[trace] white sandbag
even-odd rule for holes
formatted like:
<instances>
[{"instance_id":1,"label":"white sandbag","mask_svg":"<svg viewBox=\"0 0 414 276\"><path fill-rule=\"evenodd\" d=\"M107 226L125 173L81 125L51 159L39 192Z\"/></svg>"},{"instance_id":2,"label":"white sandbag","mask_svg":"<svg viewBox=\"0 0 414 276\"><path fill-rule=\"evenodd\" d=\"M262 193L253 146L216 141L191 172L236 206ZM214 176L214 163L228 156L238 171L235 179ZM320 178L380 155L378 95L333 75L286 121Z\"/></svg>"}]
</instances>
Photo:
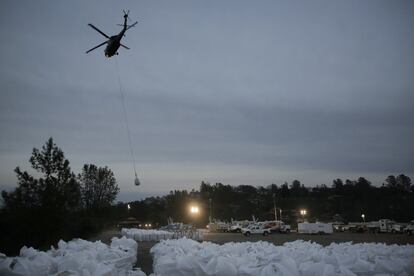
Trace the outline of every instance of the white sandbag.
<instances>
[{"instance_id":1,"label":"white sandbag","mask_svg":"<svg viewBox=\"0 0 414 276\"><path fill-rule=\"evenodd\" d=\"M221 256L215 256L201 269L205 272L202 274L197 274L200 275L223 275L236 276L238 271L234 264L233 265L232 261L225 257ZM197 264L201 266L200 262Z\"/></svg>"},{"instance_id":2,"label":"white sandbag","mask_svg":"<svg viewBox=\"0 0 414 276\"><path fill-rule=\"evenodd\" d=\"M339 244L333 243L326 247L311 242L297 241L286 243L282 246L276 246L267 242L254 242L230 243L219 245L207 242L200 243L189 239L184 238L176 240L164 240L154 246L150 251L153 256L154 264L154 271L156 275L189 275L190 270L195 275L295 275L300 276L305 275L309 276L314 275L375 275L379 274L414 275L414 246L410 245L403 246L368 243L362 244L343 243Z\"/></svg>"},{"instance_id":3,"label":"white sandbag","mask_svg":"<svg viewBox=\"0 0 414 276\"><path fill-rule=\"evenodd\" d=\"M271 263L262 268L259 275L262 276L270 276L275 275L279 276L288 275L299 275L297 274L290 274L290 272L287 268L282 265L278 263ZM249 274L252 275L254 274Z\"/></svg>"},{"instance_id":4,"label":"white sandbag","mask_svg":"<svg viewBox=\"0 0 414 276\"><path fill-rule=\"evenodd\" d=\"M136 261L137 251L137 244L134 240L123 238L114 238L110 246L106 245L99 241L93 242L77 239L67 242L59 241L57 248L53 248L45 253L32 248L23 247L20 251L20 256L16 257L11 257L0 256L0 275L67 275L77 275L86 276L90 275L103 276L132 275L146 275L141 270L132 268Z\"/></svg>"},{"instance_id":5,"label":"white sandbag","mask_svg":"<svg viewBox=\"0 0 414 276\"><path fill-rule=\"evenodd\" d=\"M188 231L170 232L162 230L145 229L129 228L121 228L121 234L126 237L133 239L137 241L159 241L165 239L175 239L185 237L197 240L203 239L202 231L198 230L194 231Z\"/></svg>"}]
</instances>

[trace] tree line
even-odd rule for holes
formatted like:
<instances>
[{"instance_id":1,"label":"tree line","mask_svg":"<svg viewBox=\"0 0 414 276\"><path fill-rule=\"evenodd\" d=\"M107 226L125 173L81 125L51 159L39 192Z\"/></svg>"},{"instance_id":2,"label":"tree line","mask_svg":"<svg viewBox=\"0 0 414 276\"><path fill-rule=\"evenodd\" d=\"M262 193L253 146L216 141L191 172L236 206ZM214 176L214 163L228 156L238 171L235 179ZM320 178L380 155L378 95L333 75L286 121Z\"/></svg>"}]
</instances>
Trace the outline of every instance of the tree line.
<instances>
[{"instance_id":1,"label":"tree line","mask_svg":"<svg viewBox=\"0 0 414 276\"><path fill-rule=\"evenodd\" d=\"M365 214L365 220L372 221L387 218L402 222L406 222L414 219L414 188L409 177L403 174L396 176L392 175L388 176L379 188L363 177L353 180L334 179L331 186L323 184L312 187L307 187L298 180L294 180L290 185L286 182L281 185L272 184L266 187L261 186L257 187L246 185L233 186L220 183L211 184L206 182L201 183L199 190L179 190L171 191L168 195L160 197L152 197L130 203L131 208L129 215L141 221L161 224L166 224L166 220L170 217L177 221L192 223L204 226L208 223L210 215L214 219L230 221L231 219L238 220L251 220L253 215L259 220L271 220L275 219L274 210L276 206L278 219L282 218L287 223L295 224L304 217L299 213L302 208L307 210L306 218L312 221L329 221L356 222L364 220L360 215ZM201 212L200 216L193 216L189 211L189 207L193 204L199 205Z\"/></svg>"},{"instance_id":2,"label":"tree line","mask_svg":"<svg viewBox=\"0 0 414 276\"><path fill-rule=\"evenodd\" d=\"M365 220L369 221L388 218L403 222L414 220L414 188L409 177L403 174L388 176L381 186L374 186L370 181L363 177L353 180L334 179L330 186L323 184L308 188L298 180L278 185L259 186L243 185L233 186L220 183L211 184L202 181L198 190L174 190L164 196L152 197L127 203L120 202L114 204L119 188L113 173L108 167L98 167L92 164L85 164L78 175L73 172L63 152L50 138L40 150L34 147L29 161L34 173L22 171L18 166L15 170L18 182L16 189L10 192L2 191L3 206L0 210L0 252L8 254L18 254L20 248L24 245L45 249L60 239L69 240L73 238L87 238L106 227L113 226L122 220L132 217L144 223L150 223L156 226L165 225L169 217L178 222L191 223L204 227L210 218L220 220L251 220L253 215L259 220L274 220L274 207L276 207L278 217L293 225L302 218L298 210L307 209L306 218L310 220L329 221L362 221L361 215L365 214ZM201 214L194 215L189 212L190 205L198 205Z\"/></svg>"},{"instance_id":3,"label":"tree line","mask_svg":"<svg viewBox=\"0 0 414 276\"><path fill-rule=\"evenodd\" d=\"M98 167L92 164L84 164L82 172L77 175L71 170L69 161L65 157L63 152L53 141L51 137L41 149L34 148L29 161L34 172L33 174L16 167L15 172L18 180L17 187L11 192L2 191L3 207L0 211L0 248L3 253L16 254L22 245L26 245L41 248L57 242L60 239L70 239L76 237L87 237L118 218L118 216L113 215L112 205L119 191L113 172L108 167Z\"/></svg>"}]
</instances>

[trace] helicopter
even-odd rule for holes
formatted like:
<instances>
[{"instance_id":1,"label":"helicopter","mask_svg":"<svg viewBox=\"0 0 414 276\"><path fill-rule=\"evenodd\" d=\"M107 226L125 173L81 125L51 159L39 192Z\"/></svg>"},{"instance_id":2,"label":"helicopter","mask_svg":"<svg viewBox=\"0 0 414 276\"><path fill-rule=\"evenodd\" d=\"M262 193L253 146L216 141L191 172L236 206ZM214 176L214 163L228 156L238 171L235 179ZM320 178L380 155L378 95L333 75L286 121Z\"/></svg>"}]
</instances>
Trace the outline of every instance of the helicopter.
<instances>
[{"instance_id":1,"label":"helicopter","mask_svg":"<svg viewBox=\"0 0 414 276\"><path fill-rule=\"evenodd\" d=\"M87 51L85 52L88 53L106 44L108 44L107 45L104 51L107 58L109 58L115 55L118 55L118 50L120 46L124 48L129 50L130 48L126 46L121 43L121 39L125 36L125 32L129 29L136 26L135 25L139 22L136 22L131 25L127 25L129 10L127 11L123 10L124 16L124 23L123 25L117 24L124 27L123 28L119 34L110 37L96 27L92 24L88 24L88 27L89 26L98 32L107 39L109 39L98 45Z\"/></svg>"}]
</instances>

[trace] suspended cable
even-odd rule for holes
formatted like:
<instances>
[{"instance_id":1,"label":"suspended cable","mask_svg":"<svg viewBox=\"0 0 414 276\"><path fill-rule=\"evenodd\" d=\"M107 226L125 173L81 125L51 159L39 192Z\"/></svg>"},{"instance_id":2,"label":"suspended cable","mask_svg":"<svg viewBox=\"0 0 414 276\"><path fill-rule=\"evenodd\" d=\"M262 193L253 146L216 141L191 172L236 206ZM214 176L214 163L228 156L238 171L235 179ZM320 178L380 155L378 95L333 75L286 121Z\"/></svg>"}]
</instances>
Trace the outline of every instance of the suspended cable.
<instances>
[{"instance_id":1,"label":"suspended cable","mask_svg":"<svg viewBox=\"0 0 414 276\"><path fill-rule=\"evenodd\" d=\"M123 110L124 117L127 133L131 158L133 163L133 167L135 175L135 185L140 185L140 182L137 175L135 158L133 149L128 119L125 103L125 99L122 87L121 79L119 71L119 67L118 62L116 56L115 58L116 68L117 72L119 88Z\"/></svg>"}]
</instances>

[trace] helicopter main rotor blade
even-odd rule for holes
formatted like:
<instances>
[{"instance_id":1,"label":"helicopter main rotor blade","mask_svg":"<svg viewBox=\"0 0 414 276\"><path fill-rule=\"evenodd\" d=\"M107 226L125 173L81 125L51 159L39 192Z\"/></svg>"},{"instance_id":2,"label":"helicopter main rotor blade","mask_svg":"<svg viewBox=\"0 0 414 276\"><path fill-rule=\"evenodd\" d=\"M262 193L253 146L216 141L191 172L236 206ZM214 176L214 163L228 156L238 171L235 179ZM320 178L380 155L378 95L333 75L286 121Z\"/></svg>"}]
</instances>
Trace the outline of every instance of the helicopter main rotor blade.
<instances>
[{"instance_id":1,"label":"helicopter main rotor blade","mask_svg":"<svg viewBox=\"0 0 414 276\"><path fill-rule=\"evenodd\" d=\"M88 53L102 46L108 42L106 41L102 43L87 51L85 52Z\"/></svg>"},{"instance_id":2,"label":"helicopter main rotor blade","mask_svg":"<svg viewBox=\"0 0 414 276\"><path fill-rule=\"evenodd\" d=\"M128 26L126 29L127 30L133 27L135 27L135 25L139 22L137 21L133 24Z\"/></svg>"},{"instance_id":3,"label":"helicopter main rotor blade","mask_svg":"<svg viewBox=\"0 0 414 276\"><path fill-rule=\"evenodd\" d=\"M107 38L109 38L109 36L104 33L96 27L93 25L89 23L88 26L89 26L98 32L102 35Z\"/></svg>"},{"instance_id":4,"label":"helicopter main rotor blade","mask_svg":"<svg viewBox=\"0 0 414 276\"><path fill-rule=\"evenodd\" d=\"M122 44L119 45L126 49L130 50L130 48Z\"/></svg>"}]
</instances>

